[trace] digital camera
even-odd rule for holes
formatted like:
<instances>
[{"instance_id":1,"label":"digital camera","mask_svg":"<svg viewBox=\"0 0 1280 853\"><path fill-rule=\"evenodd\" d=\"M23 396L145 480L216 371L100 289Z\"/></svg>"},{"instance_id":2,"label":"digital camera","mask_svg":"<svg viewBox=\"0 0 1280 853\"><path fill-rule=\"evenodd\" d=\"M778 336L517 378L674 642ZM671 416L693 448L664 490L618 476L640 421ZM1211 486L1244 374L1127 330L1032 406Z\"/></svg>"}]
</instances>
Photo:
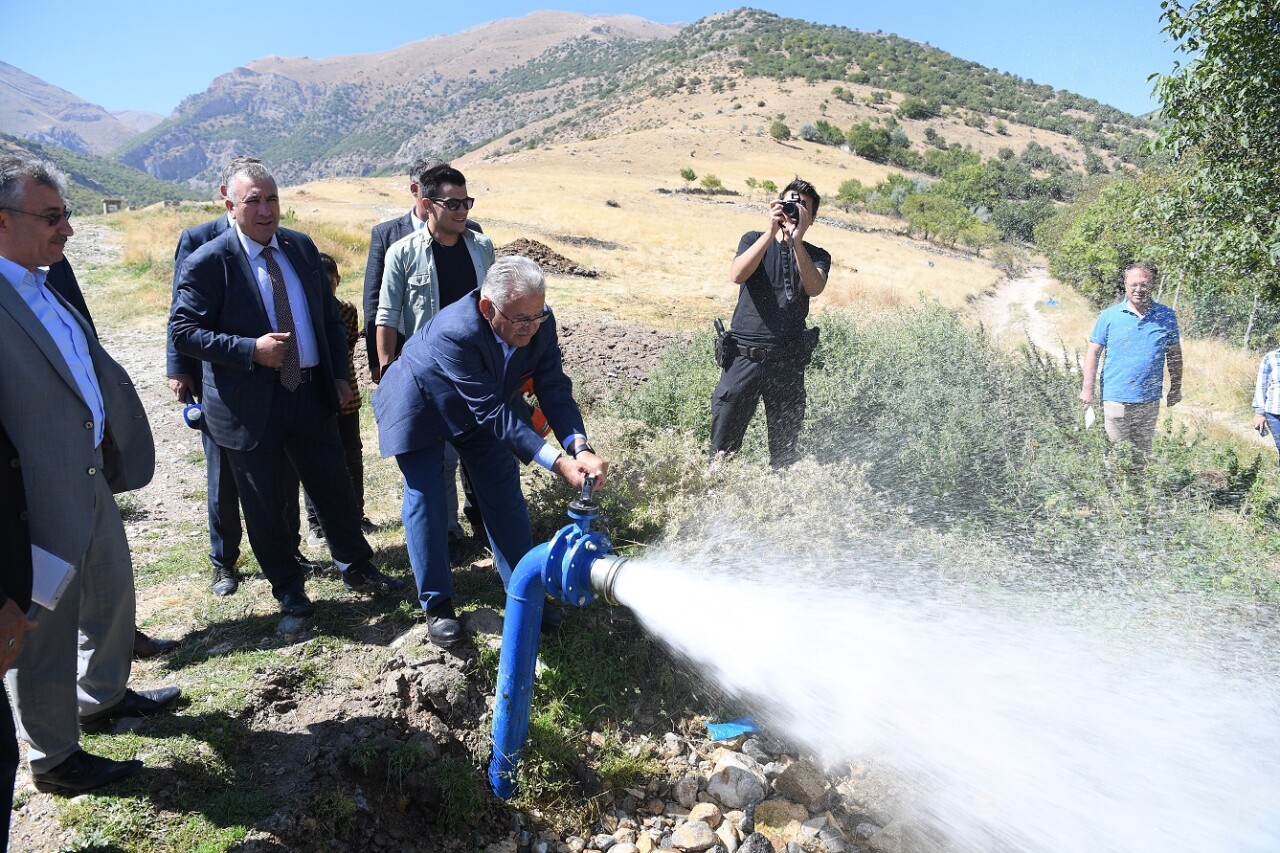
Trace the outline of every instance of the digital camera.
<instances>
[{"instance_id":1,"label":"digital camera","mask_svg":"<svg viewBox=\"0 0 1280 853\"><path fill-rule=\"evenodd\" d=\"M786 217L794 221L798 221L798 214L799 202L793 200L783 201L782 210Z\"/></svg>"}]
</instances>

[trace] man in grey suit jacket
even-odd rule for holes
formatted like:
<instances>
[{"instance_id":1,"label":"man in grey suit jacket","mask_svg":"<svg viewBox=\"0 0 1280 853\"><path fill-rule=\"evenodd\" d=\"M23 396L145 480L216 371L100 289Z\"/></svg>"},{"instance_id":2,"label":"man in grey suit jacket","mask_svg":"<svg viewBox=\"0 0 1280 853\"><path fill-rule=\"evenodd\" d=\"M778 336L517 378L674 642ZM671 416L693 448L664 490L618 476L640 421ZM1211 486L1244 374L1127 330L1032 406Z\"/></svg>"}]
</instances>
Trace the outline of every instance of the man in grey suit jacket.
<instances>
[{"instance_id":1,"label":"man in grey suit jacket","mask_svg":"<svg viewBox=\"0 0 1280 853\"><path fill-rule=\"evenodd\" d=\"M79 727L100 725L120 716L146 716L167 709L181 692L176 688L136 692L126 687L131 666L135 610L133 571L123 524L112 494L148 484L154 472L154 446L143 406L126 372L103 350L86 321L45 285L45 267L61 260L66 241L73 233L62 193L64 180L54 167L24 155L0 158L0 364L0 413L24 471L36 583L73 572L58 601L36 594L33 615L37 623L6 679L37 790L68 795L99 787L140 769L141 761L112 761L80 750Z\"/></svg>"}]
</instances>

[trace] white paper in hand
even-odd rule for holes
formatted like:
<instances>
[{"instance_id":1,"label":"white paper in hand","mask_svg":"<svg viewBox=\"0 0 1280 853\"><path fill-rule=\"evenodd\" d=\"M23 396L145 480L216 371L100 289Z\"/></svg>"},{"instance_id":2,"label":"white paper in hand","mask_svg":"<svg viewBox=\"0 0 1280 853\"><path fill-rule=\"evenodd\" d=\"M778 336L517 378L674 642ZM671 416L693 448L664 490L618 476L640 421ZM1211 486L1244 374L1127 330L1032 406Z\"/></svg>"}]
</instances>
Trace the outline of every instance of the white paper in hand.
<instances>
[{"instance_id":1,"label":"white paper in hand","mask_svg":"<svg viewBox=\"0 0 1280 853\"><path fill-rule=\"evenodd\" d=\"M1095 422L1096 418L1094 407L1090 405L1086 407L1084 414L1084 425L1086 429L1091 428Z\"/></svg>"},{"instance_id":2,"label":"white paper in hand","mask_svg":"<svg viewBox=\"0 0 1280 853\"><path fill-rule=\"evenodd\" d=\"M33 578L32 601L49 610L55 609L62 596L74 578L76 571L73 565L59 557L33 544L32 549Z\"/></svg>"}]
</instances>

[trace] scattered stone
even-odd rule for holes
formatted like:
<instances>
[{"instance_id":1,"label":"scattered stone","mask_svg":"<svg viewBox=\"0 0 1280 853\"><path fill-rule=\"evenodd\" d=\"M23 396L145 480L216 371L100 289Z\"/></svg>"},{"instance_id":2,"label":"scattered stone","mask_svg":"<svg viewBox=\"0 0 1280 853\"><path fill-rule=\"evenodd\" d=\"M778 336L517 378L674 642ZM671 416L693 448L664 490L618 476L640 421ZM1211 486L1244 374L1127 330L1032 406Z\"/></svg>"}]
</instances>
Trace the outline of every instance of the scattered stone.
<instances>
[{"instance_id":1,"label":"scattered stone","mask_svg":"<svg viewBox=\"0 0 1280 853\"><path fill-rule=\"evenodd\" d=\"M754 759L742 754L723 749L717 751L714 770L707 784L707 793L728 808L740 808L762 799L768 790L767 780L759 764Z\"/></svg>"},{"instance_id":2,"label":"scattered stone","mask_svg":"<svg viewBox=\"0 0 1280 853\"><path fill-rule=\"evenodd\" d=\"M737 849L736 853L774 853L774 849L767 837L759 833L752 833L745 838Z\"/></svg>"},{"instance_id":3,"label":"scattered stone","mask_svg":"<svg viewBox=\"0 0 1280 853\"><path fill-rule=\"evenodd\" d=\"M794 802L806 804L812 812L820 810L825 806L828 791L830 787L822 773L811 763L802 759L791 762L773 780L773 788L781 796Z\"/></svg>"},{"instance_id":4,"label":"scattered stone","mask_svg":"<svg viewBox=\"0 0 1280 853\"><path fill-rule=\"evenodd\" d=\"M755 818L756 831L765 835L772 841L788 842L798 840L801 836L802 825L809 817L807 810L801 805L780 799L771 799L761 803L756 807Z\"/></svg>"},{"instance_id":5,"label":"scattered stone","mask_svg":"<svg viewBox=\"0 0 1280 853\"><path fill-rule=\"evenodd\" d=\"M620 842L609 848L609 853L639 853L637 846L633 843L629 842Z\"/></svg>"},{"instance_id":6,"label":"scattered stone","mask_svg":"<svg viewBox=\"0 0 1280 853\"><path fill-rule=\"evenodd\" d=\"M719 809L714 803L699 803L689 810L688 817L689 821L701 821L706 823L714 830L720 825L723 819Z\"/></svg>"},{"instance_id":7,"label":"scattered stone","mask_svg":"<svg viewBox=\"0 0 1280 853\"><path fill-rule=\"evenodd\" d=\"M701 853L716 845L717 837L710 826L702 820L692 820L683 824L672 833L672 841L673 845L691 853Z\"/></svg>"},{"instance_id":8,"label":"scattered stone","mask_svg":"<svg viewBox=\"0 0 1280 853\"><path fill-rule=\"evenodd\" d=\"M673 793L678 803L686 808L693 808L698 802L698 795L700 786L698 777L693 774L686 774L676 782Z\"/></svg>"},{"instance_id":9,"label":"scattered stone","mask_svg":"<svg viewBox=\"0 0 1280 853\"><path fill-rule=\"evenodd\" d=\"M719 825L715 831L722 845L728 853L735 853L739 846L741 837L732 823L726 820Z\"/></svg>"}]
</instances>

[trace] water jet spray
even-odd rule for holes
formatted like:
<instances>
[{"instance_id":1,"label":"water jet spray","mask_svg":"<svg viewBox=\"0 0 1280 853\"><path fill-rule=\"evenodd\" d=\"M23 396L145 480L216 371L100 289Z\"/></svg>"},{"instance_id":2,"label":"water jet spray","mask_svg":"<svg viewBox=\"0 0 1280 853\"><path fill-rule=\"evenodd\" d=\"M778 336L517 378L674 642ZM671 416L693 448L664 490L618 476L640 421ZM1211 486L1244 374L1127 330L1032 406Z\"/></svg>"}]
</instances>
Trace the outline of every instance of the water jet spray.
<instances>
[{"instance_id":1,"label":"water jet spray","mask_svg":"<svg viewBox=\"0 0 1280 853\"><path fill-rule=\"evenodd\" d=\"M567 510L572 522L557 532L550 541L533 547L517 564L508 583L493 725L493 746L489 777L494 794L505 800L514 795L514 769L528 734L536 660L545 598L548 594L576 607L587 607L597 596L607 603L618 604L614 589L621 570L628 560L611 553L611 543L605 535L590 528L600 509L593 499L594 479L588 475L580 493Z\"/></svg>"}]
</instances>

